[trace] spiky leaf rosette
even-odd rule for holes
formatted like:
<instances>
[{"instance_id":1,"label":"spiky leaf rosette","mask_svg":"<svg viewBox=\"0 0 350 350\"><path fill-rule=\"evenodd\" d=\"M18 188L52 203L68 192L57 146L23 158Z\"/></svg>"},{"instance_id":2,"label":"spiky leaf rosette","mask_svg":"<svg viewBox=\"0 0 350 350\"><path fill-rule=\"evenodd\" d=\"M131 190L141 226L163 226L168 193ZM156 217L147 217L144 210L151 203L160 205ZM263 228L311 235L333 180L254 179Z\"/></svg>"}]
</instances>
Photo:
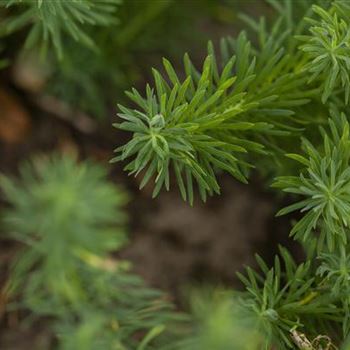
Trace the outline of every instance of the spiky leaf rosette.
<instances>
[{"instance_id":1,"label":"spiky leaf rosette","mask_svg":"<svg viewBox=\"0 0 350 350\"><path fill-rule=\"evenodd\" d=\"M263 144L269 144L270 135L285 135L294 130L295 123L290 119L297 107L308 103L318 90L312 89L304 91L307 79L302 72L292 71L288 56L284 55L285 50L283 46L289 33L283 29L281 21L277 21L271 30L270 37L262 36L258 50L252 47L243 31L236 40L229 38L221 40L221 59L216 55L212 43L208 47L208 55L200 73L195 67L186 53L184 61L186 78L181 80L168 60L163 61L167 77L163 77L157 70L153 70L156 90L147 85L145 98L134 89L127 94L139 109L134 109L121 106L119 117L126 121L114 126L134 133L131 141L115 150L120 154L113 161L134 158L124 169L135 175L143 173L142 187L155 176L154 197L164 187L169 190L170 182L170 173L174 172L183 199L193 202L193 183L196 182L202 199L220 190L216 177L217 170L224 170L240 180L246 182L247 169L252 166L246 162L246 152L265 153ZM290 121L284 124L281 120Z\"/></svg>"},{"instance_id":2,"label":"spiky leaf rosette","mask_svg":"<svg viewBox=\"0 0 350 350\"><path fill-rule=\"evenodd\" d=\"M1 2L0 6L12 7L16 5L23 11L19 14L5 20L4 26L6 30L5 33L11 33L29 25L32 26L30 30L25 43L25 47L31 48L39 44L46 53L52 46L60 59L63 54L63 45L64 35L68 35L78 42L91 48L96 46L83 26L103 26L110 25L116 22L114 13L121 0L101 0L97 1L85 0L74 0L70 1L62 0L57 0L53 1L43 0L24 1L20 0L6 0Z\"/></svg>"},{"instance_id":3,"label":"spiky leaf rosette","mask_svg":"<svg viewBox=\"0 0 350 350\"><path fill-rule=\"evenodd\" d=\"M329 250L333 250L335 246L344 245L348 240L350 220L350 170L349 166L350 148L349 125L344 114L337 117L333 112L333 118L329 120L330 136L323 129L324 144L321 150L317 150L309 141L303 138L303 145L306 155L291 154L287 155L299 162L307 168L298 176L286 176L278 177L274 185L286 192L301 195L304 199L279 211L277 215L284 215L297 210L305 213L301 220L296 223L291 232L296 239L306 242L313 238L311 234L318 230L321 232L318 241L319 250L322 250L325 242Z\"/></svg>"},{"instance_id":4,"label":"spiky leaf rosette","mask_svg":"<svg viewBox=\"0 0 350 350\"><path fill-rule=\"evenodd\" d=\"M321 262L321 264L317 271L320 276L326 277L327 280L332 287L332 293L338 296L343 294L349 297L350 293L348 282L350 278L350 257L343 249L339 254L321 253L319 257Z\"/></svg>"},{"instance_id":5,"label":"spiky leaf rosette","mask_svg":"<svg viewBox=\"0 0 350 350\"><path fill-rule=\"evenodd\" d=\"M337 254L331 253L322 253L318 256L321 263L316 273L324 279L320 284L325 288L328 288L330 294L339 304L343 314L342 317L342 325L343 333L346 338L350 331L350 288L349 284L350 276L350 257L343 246Z\"/></svg>"},{"instance_id":6,"label":"spiky leaf rosette","mask_svg":"<svg viewBox=\"0 0 350 350\"><path fill-rule=\"evenodd\" d=\"M326 102L333 92L344 92L346 104L348 103L350 96L350 18L348 10L348 5L346 1L335 2L335 7L328 11L318 6L313 6L313 10L320 18L319 20L309 19L311 24L310 31L310 35L299 36L299 40L306 41L300 48L306 53L310 60L303 68L311 73L309 81L318 79L323 88L322 101Z\"/></svg>"},{"instance_id":7,"label":"spiky leaf rosette","mask_svg":"<svg viewBox=\"0 0 350 350\"><path fill-rule=\"evenodd\" d=\"M125 241L123 231L120 227L126 217L119 207L125 203L125 194L105 180L106 173L102 167L87 163L78 165L74 158L56 156L49 159L36 158L32 163L28 163L20 168L21 178L18 182L5 177L1 177L1 187L11 207L4 214L4 222L12 233L13 237L28 245L31 249L25 249L14 268L13 285L20 285L27 274L35 266L41 266L30 277L28 287L33 295L49 295L66 298L74 302L80 298L76 293L82 286L78 288L79 276L76 266L80 254L87 253L102 256L108 252L118 248Z\"/></svg>"},{"instance_id":8,"label":"spiky leaf rosette","mask_svg":"<svg viewBox=\"0 0 350 350\"><path fill-rule=\"evenodd\" d=\"M241 303L247 317L263 335L264 340L262 349L268 350L275 346L279 349L285 349L294 348L293 344L292 331L298 329L306 333L313 338L325 327L325 322L335 320L333 316L340 312L333 303L331 296L318 290L311 268L310 261L299 265L296 264L286 249L280 248L283 264L278 256L275 257L274 266L270 269L260 257L256 256L262 275L248 267L246 276L239 274L238 275L246 287L247 291L241 298Z\"/></svg>"}]
</instances>

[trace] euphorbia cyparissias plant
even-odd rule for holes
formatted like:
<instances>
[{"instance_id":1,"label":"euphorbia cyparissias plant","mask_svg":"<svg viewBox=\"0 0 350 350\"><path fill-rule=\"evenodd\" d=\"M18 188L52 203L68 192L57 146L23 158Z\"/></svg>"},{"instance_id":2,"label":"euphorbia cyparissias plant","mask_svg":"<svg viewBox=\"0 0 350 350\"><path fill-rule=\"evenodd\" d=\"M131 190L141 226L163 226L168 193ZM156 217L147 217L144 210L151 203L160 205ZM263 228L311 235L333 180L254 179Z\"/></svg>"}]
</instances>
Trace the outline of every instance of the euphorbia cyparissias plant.
<instances>
[{"instance_id":1,"label":"euphorbia cyparissias plant","mask_svg":"<svg viewBox=\"0 0 350 350\"><path fill-rule=\"evenodd\" d=\"M244 31L235 38L222 38L218 49L209 41L208 54L201 69L196 68L187 53L184 57L184 73L179 75L168 60L163 59L164 75L153 68L154 84L146 86L145 94L133 89L127 93L133 105L128 107L119 106L121 122L114 126L132 133L130 141L116 149L117 155L112 161L129 161L125 167L129 174L142 177L140 188L154 181L153 198L164 189L169 190L172 183L176 183L183 199L193 205L197 187L200 198L205 201L207 196L221 193L218 177L222 171L227 172L240 181L247 183L253 167L262 173L268 182L275 175L274 186L293 196L295 203L281 210L277 215L284 215L297 210L302 213L298 221L293 223L290 235L304 247L308 262L297 264L284 247L271 268L257 255L257 259L262 275L247 267L246 275L238 274L246 287L245 293L232 292L232 297L240 306L247 318L262 337L257 346L261 349L336 349L349 335L350 301L348 292L350 287L349 241L350 187L349 157L350 153L349 120L350 72L350 1L285 1L269 0L279 14L272 26L263 17L256 21L244 15L241 16L256 34L253 41L248 40L248 34Z\"/></svg>"}]
</instances>

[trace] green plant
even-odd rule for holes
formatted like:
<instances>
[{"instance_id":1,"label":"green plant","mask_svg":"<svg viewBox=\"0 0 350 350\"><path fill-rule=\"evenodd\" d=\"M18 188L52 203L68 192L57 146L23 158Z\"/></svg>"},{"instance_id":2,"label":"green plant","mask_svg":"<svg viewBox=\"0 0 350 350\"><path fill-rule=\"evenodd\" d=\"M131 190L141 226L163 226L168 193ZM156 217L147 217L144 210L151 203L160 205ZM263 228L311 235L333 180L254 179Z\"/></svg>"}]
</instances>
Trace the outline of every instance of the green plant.
<instances>
[{"instance_id":1,"label":"green plant","mask_svg":"<svg viewBox=\"0 0 350 350\"><path fill-rule=\"evenodd\" d=\"M258 348L269 349L337 349L349 335L349 299L348 295L349 271L349 210L350 206L349 151L350 139L349 135L350 19L350 4L348 0L314 2L270 1L272 5L280 14L270 28L263 17L258 21L242 16L257 35L252 45L244 31L235 38L224 38L220 44L220 55L216 55L213 43L208 44L208 54L200 71L195 67L186 53L184 60L184 74L178 74L167 59L163 60L165 75L153 69L154 87L146 86L145 98L135 88L126 94L134 102L132 107L119 106L121 121L115 127L130 132L132 136L129 142L115 149L118 154L112 161L130 160L124 169L131 174L142 177L140 189L150 182L154 183L153 198L164 188L168 191L172 182L176 183L184 200L194 203L195 183L202 200L221 191L217 179L223 170L245 183L253 167L265 174L264 167L270 166L269 176L276 176L274 187L279 188L297 198L297 202L279 211L278 216L300 210L290 234L303 246L308 262L297 265L286 249L281 248L282 261L276 256L273 269L257 256L262 275L247 267L247 275L238 274L246 287L244 293L234 293L243 310L242 319L250 320L251 329L262 335ZM302 146L295 140L302 137ZM297 161L297 166L289 166L293 161Z\"/></svg>"},{"instance_id":2,"label":"green plant","mask_svg":"<svg viewBox=\"0 0 350 350\"><path fill-rule=\"evenodd\" d=\"M248 40L245 32L241 33L236 41L231 38L221 40L221 70L212 43L208 47L209 55L206 59L201 73L197 71L191 62L188 55L184 56L186 78L182 83L169 62L164 59L164 66L168 76L168 83L157 70L153 71L156 87L155 91L147 86L145 99L135 90L127 94L142 110L134 110L120 106L121 112L119 116L127 121L115 126L133 132L133 139L127 144L116 150L122 154L114 160L125 159L131 157L135 158L126 168L132 174L139 174L142 169L148 169L141 184L145 184L153 174L157 174L154 196L158 194L163 185L168 189L169 168L173 169L183 198L193 202L192 180L197 182L201 198L205 201L207 194L219 193L219 186L216 180L214 169L225 170L240 180L245 181L250 164L245 161L247 152L265 153L264 147L273 135L286 135L295 129L295 122L284 123L279 120L290 120L297 107L311 102L317 95L318 87L314 86L306 91L307 74L301 69L291 72L292 54L284 54L285 49L280 47L284 42L287 46L295 40L282 27L282 21L277 21L269 34L262 23L260 47L255 49Z\"/></svg>"},{"instance_id":3,"label":"green plant","mask_svg":"<svg viewBox=\"0 0 350 350\"><path fill-rule=\"evenodd\" d=\"M313 275L310 261L297 265L286 249L280 248L283 264L281 264L279 256L275 257L274 265L270 270L264 261L257 255L257 261L264 275L260 275L248 267L246 276L238 274L247 289L247 293L242 296L242 304L247 313L246 317L254 322L257 329L265 335L262 343L263 349L269 349L273 343L280 348L293 348L293 339L290 333L295 329L307 329L308 335L316 338L318 334L323 334L328 331L329 323L342 320L339 316L340 310L335 303L335 299L329 289L324 291L319 287L321 283Z\"/></svg>"},{"instance_id":4,"label":"green plant","mask_svg":"<svg viewBox=\"0 0 350 350\"><path fill-rule=\"evenodd\" d=\"M96 48L95 44L91 38L82 27L83 25L92 26L104 26L109 25L115 22L113 15L117 5L120 4L120 0L100 0L96 2L88 0L66 1L59 0L55 1L36 0L32 1L12 0L1 1L1 5L10 8L16 6L21 5L21 13L7 18L4 27L6 34L11 33L29 25L32 26L25 43L26 48L31 48L36 45L40 44L45 54L52 46L60 59L63 55L63 46L62 42L66 34L71 37L77 42L91 48Z\"/></svg>"},{"instance_id":5,"label":"green plant","mask_svg":"<svg viewBox=\"0 0 350 350\"><path fill-rule=\"evenodd\" d=\"M345 99L347 104L349 99L350 91L349 69L350 65L349 56L350 52L349 43L349 32L348 28L349 14L345 1L339 1L335 3L335 11L330 13L320 7L314 6L314 11L320 16L321 20L309 20L311 24L310 30L310 35L304 36L299 36L299 39L306 42L301 48L306 53L310 62L305 65L304 69L312 74L309 80L310 82L321 77L323 88L322 101L326 102L335 88L340 87L345 90Z\"/></svg>"},{"instance_id":6,"label":"green plant","mask_svg":"<svg viewBox=\"0 0 350 350\"><path fill-rule=\"evenodd\" d=\"M233 299L230 292L222 290L216 290L208 292L208 290L195 293L191 297L192 312L195 318L195 332L177 348L184 350L208 350L212 349L221 350L231 349L254 350L260 349L262 335L257 329L245 316L237 300Z\"/></svg>"},{"instance_id":7,"label":"green plant","mask_svg":"<svg viewBox=\"0 0 350 350\"><path fill-rule=\"evenodd\" d=\"M10 307L30 310L34 316L47 316L61 349L152 349L171 350L292 349L315 350L347 349L350 335L350 301L349 297L350 259L349 255L350 173L349 97L350 93L350 0L316 1L268 0L279 16L270 26L264 17L257 21L244 15L240 16L253 32L253 40L249 41L247 32L221 40L219 50L209 41L208 54L201 69L197 69L187 53L184 57L184 72L179 73L167 59L163 60L164 74L153 68L154 88L147 84L144 96L135 89L126 93L133 103L131 107L119 106L121 122L114 126L131 133L131 140L116 149L117 155L112 161L129 161L125 168L130 174L142 177L140 188L154 182L153 198L176 182L183 199L193 205L197 186L201 200L220 192L219 177L224 171L246 184L254 167L263 174L267 182L274 176L273 186L288 194L294 203L279 211L276 216L294 213L291 235L303 248L307 262L295 262L288 250L282 247L271 268L258 254L256 258L261 274L248 267L245 274L238 274L246 289L241 292L231 290L201 298L196 296L193 302L193 317L182 323L162 293L148 288L128 270L128 263L112 257L111 253L119 250L124 242L123 217L120 207L126 201L121 191L108 183L102 170L96 165L78 164L71 158L54 157L46 161L38 160L22 169L20 183L3 176L2 188L11 207L4 215L4 220L12 236L26 244L15 262L5 292L14 300ZM17 17L9 18L6 27L11 32L34 21L28 44L36 42L52 43L60 57L62 53L60 35L65 32L90 47L93 43L77 22L83 20L94 25L109 25L115 2L47 2L39 1L26 4L27 10ZM150 20L170 6L171 0L148 6L147 17L136 16L131 29L124 29L117 40L119 46L126 45ZM93 73L99 76L101 67L98 63ZM90 5L97 11L85 14ZM67 22L56 22L58 18L68 18ZM56 6L60 12L52 19Z\"/></svg>"},{"instance_id":8,"label":"green plant","mask_svg":"<svg viewBox=\"0 0 350 350\"><path fill-rule=\"evenodd\" d=\"M299 176L288 176L277 178L274 186L282 188L286 192L302 195L305 199L288 207L281 210L277 215L282 215L300 209L307 214L292 228L291 235L295 235L296 238L307 242L310 237L311 232L319 227L321 233L317 243L322 251L324 242L326 242L329 250L333 250L337 244L341 246L347 243L347 235L346 231L349 224L348 220L349 210L349 195L348 191L349 181L349 158L350 154L349 131L349 125L344 114L339 118L333 114L333 119L329 120L331 134L330 138L323 130L324 145L322 153L315 149L311 143L304 139L303 146L307 153L307 157L295 154L287 155L306 166L306 172L302 171Z\"/></svg>"},{"instance_id":9,"label":"green plant","mask_svg":"<svg viewBox=\"0 0 350 350\"><path fill-rule=\"evenodd\" d=\"M20 181L15 181L5 177L1 177L1 187L8 202L11 206L4 214L4 222L7 226L12 237L23 243L23 248L13 265L11 276L5 291L13 301L12 307L31 310L34 314L49 317L59 341L59 349L148 349L148 344L166 328L166 323L172 319L171 306L160 292L146 288L140 279L130 273L128 263L109 256L109 252L118 250L126 242L123 226L126 217L121 208L126 199L124 192L107 182L105 170L99 166L88 163L77 164L74 158L55 156L48 159L36 158L33 162L24 164L20 170Z\"/></svg>"}]
</instances>

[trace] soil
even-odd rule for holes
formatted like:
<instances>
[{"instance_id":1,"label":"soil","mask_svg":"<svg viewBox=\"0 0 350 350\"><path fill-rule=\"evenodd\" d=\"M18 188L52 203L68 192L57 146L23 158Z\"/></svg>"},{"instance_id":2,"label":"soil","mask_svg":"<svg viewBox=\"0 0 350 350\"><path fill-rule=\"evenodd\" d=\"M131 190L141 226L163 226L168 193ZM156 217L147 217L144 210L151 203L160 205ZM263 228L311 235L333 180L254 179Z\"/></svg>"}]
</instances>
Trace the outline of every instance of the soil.
<instances>
[{"instance_id":1,"label":"soil","mask_svg":"<svg viewBox=\"0 0 350 350\"><path fill-rule=\"evenodd\" d=\"M135 270L142 275L153 285L177 293L184 286L190 283L220 283L231 284L235 283L235 271L241 268L242 264L252 263L252 258L254 250L265 243L269 220L273 215L273 202L268 198L260 194L253 193L249 187L238 184L234 179L224 178L221 182L223 186L223 194L218 198L212 198L205 204L196 202L193 208L183 202L176 191L164 194L150 206L147 194L133 203L133 218L130 244L122 255L134 262Z\"/></svg>"}]
</instances>

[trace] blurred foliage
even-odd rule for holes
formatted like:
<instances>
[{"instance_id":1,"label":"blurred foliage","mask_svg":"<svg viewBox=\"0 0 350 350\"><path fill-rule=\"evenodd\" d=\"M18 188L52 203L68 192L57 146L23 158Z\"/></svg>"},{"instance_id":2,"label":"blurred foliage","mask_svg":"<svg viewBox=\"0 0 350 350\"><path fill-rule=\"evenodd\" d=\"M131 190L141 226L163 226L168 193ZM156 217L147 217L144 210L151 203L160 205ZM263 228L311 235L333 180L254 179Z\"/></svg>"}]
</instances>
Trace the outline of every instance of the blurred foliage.
<instances>
[{"instance_id":1,"label":"blurred foliage","mask_svg":"<svg viewBox=\"0 0 350 350\"><path fill-rule=\"evenodd\" d=\"M179 51L191 49L200 50L201 44L205 43L206 38L200 30L200 22L213 15L212 10L214 6L212 1L185 1L176 2L172 0L164 1L125 1L116 14L120 23L112 30L108 28L101 28L92 32L92 36L99 46L99 51L95 52L85 49L78 51L74 42L67 41L68 49L60 65L54 65L54 70L47 87L48 91L68 102L72 105L102 119L107 113L107 107L113 106L117 95L119 101L124 99L123 91L131 84L139 84L143 79L143 73L149 65L156 62L154 57L165 56L170 56L178 59Z\"/></svg>"},{"instance_id":2,"label":"blurred foliage","mask_svg":"<svg viewBox=\"0 0 350 350\"><path fill-rule=\"evenodd\" d=\"M49 52L51 45L60 59L63 55L63 35L67 34L76 41L91 48L96 48L95 43L81 26L85 25L92 26L106 26L112 24L115 20L113 14L121 0L104 0L94 1L88 0L68 1L28 0L30 1L16 0L2 0L0 5L9 8L18 6L19 12L12 16L5 18L4 29L5 34L11 33L29 26L31 27L29 31L24 45L27 48L32 48L39 45L44 53Z\"/></svg>"},{"instance_id":3,"label":"blurred foliage","mask_svg":"<svg viewBox=\"0 0 350 350\"><path fill-rule=\"evenodd\" d=\"M216 290L212 291L210 289L204 290L194 293L191 298L192 312L194 316L196 326L195 331L188 341L184 341L179 348L182 350L225 350L229 349L234 350L256 350L260 349L262 339L262 335L258 332L258 328L246 318L240 306L237 298L233 297L231 292L222 290Z\"/></svg>"},{"instance_id":4,"label":"blurred foliage","mask_svg":"<svg viewBox=\"0 0 350 350\"><path fill-rule=\"evenodd\" d=\"M148 349L148 343L164 331L166 322L173 318L171 311L172 307L162 293L146 288L140 279L128 272L128 263L110 257L108 253L119 249L125 243L124 224L126 218L121 206L125 204L126 197L124 192L107 182L105 170L97 165L86 163L77 164L74 158L54 156L48 159L36 158L33 162L24 164L20 170L20 180L16 181L3 176L1 180L1 187L11 207L3 214L5 224L11 237L23 243L23 248L14 261L10 278L5 291L11 299L10 308L28 309L37 317L41 315L51 319L59 341L59 348L76 350L99 349Z\"/></svg>"},{"instance_id":5,"label":"blurred foliage","mask_svg":"<svg viewBox=\"0 0 350 350\"><path fill-rule=\"evenodd\" d=\"M131 84L138 84L143 81L146 68L151 64L158 64L158 57L164 55L179 61L180 57L179 52L188 51L201 52L207 38L203 28L208 27L218 27L222 24L233 23L237 18L236 13L242 5L240 2L203 0L199 2L195 0L185 1L166 0L162 1L144 0L140 1L132 0L125 1L107 0L103 2L83 1L73 2L77 8L69 8L67 1L16 1L8 0L0 2L0 13L4 18L0 34L13 46L13 35L25 37L25 48L37 52L37 47L43 47L37 61L45 60L51 71L45 86L45 91L69 103L74 109L78 109L102 120L108 115L108 108L115 104L116 95L119 101L124 100L123 91ZM48 49L52 44L56 51ZM16 51L21 45L17 44ZM69 20L62 20L66 16Z\"/></svg>"}]
</instances>

